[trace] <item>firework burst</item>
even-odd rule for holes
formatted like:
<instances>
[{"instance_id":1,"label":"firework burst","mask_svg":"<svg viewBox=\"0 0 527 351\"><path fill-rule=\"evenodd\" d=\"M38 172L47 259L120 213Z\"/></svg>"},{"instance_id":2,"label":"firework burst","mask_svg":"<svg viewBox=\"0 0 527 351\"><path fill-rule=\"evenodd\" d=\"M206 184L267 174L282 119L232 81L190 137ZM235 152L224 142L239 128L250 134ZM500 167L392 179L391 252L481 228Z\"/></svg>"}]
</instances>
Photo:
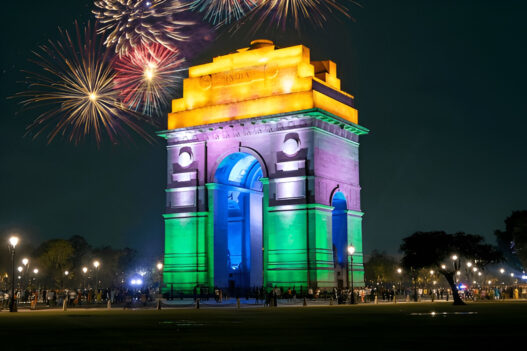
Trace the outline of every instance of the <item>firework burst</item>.
<instances>
[{"instance_id":1,"label":"firework burst","mask_svg":"<svg viewBox=\"0 0 527 351\"><path fill-rule=\"evenodd\" d=\"M68 32L60 30L61 38L57 42L49 40L47 45L40 46L38 51L34 52L36 59L30 60L40 68L40 73L28 72L29 89L17 94L24 107L45 109L28 128L28 133L35 131L35 137L48 131L48 143L60 134L76 144L92 133L99 145L105 132L115 144L119 135L129 136L126 129L130 129L149 140L153 140L151 136L135 123L135 119L140 117L137 113L127 110L119 100L118 94L114 89L114 73L111 62L104 51L101 41L97 39L96 30L89 24L81 31L76 22L76 37L72 37Z\"/></svg>"},{"instance_id":2,"label":"firework burst","mask_svg":"<svg viewBox=\"0 0 527 351\"><path fill-rule=\"evenodd\" d=\"M299 29L301 20L305 19L321 27L327 22L328 18L336 13L339 13L351 19L348 7L345 4L346 2L351 4L360 5L353 0L261 0L259 5L252 12L250 17L256 21L256 28L260 27L265 21L269 20L273 23L281 27L285 27L287 23L292 22L295 28Z\"/></svg>"},{"instance_id":3,"label":"firework burst","mask_svg":"<svg viewBox=\"0 0 527 351\"><path fill-rule=\"evenodd\" d=\"M129 108L150 116L158 115L164 111L164 107L169 103L175 92L177 85L182 79L181 73L183 70L181 66L184 61L180 56L178 50L170 50L158 44L138 47L128 55L120 58L115 63L116 76L115 81L115 88L120 94L123 104Z\"/></svg>"},{"instance_id":4,"label":"firework burst","mask_svg":"<svg viewBox=\"0 0 527 351\"><path fill-rule=\"evenodd\" d=\"M206 20L216 25L219 24L227 24L233 21L236 21L240 19L247 13L261 4L264 0L191 0L188 5L190 9L203 13Z\"/></svg>"},{"instance_id":5,"label":"firework burst","mask_svg":"<svg viewBox=\"0 0 527 351\"><path fill-rule=\"evenodd\" d=\"M174 42L185 40L189 38L181 31L185 27L193 23L180 19L182 13L185 9L181 1L177 0L98 0L94 2L96 8L92 12L101 26L98 33L108 33L104 44L108 47L114 47L116 53L122 56L135 47L157 43L171 50L174 48Z\"/></svg>"}]
</instances>

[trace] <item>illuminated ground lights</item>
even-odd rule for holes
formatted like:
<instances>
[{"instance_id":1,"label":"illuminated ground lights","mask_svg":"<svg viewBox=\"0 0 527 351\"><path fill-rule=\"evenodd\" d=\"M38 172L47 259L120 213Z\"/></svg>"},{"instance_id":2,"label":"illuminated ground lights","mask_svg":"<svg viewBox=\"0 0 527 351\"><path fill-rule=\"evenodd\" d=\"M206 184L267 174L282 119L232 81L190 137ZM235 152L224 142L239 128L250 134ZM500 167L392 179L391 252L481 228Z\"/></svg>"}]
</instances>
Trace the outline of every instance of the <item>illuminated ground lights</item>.
<instances>
[{"instance_id":1,"label":"illuminated ground lights","mask_svg":"<svg viewBox=\"0 0 527 351\"><path fill-rule=\"evenodd\" d=\"M359 125L353 97L340 90L340 82L336 74L336 65L330 61L311 61L309 49L300 45L276 50L270 41L259 40L233 54L214 58L212 63L190 67L189 78L185 80L183 97L173 101L167 131L161 133L168 141L168 175L164 271L164 292L192 292L195 287L210 288L290 287L295 289L345 287L353 281L356 287L363 285L363 263L360 201L358 171L358 138L369 131ZM349 246L354 246L353 261L347 251Z\"/></svg>"}]
</instances>

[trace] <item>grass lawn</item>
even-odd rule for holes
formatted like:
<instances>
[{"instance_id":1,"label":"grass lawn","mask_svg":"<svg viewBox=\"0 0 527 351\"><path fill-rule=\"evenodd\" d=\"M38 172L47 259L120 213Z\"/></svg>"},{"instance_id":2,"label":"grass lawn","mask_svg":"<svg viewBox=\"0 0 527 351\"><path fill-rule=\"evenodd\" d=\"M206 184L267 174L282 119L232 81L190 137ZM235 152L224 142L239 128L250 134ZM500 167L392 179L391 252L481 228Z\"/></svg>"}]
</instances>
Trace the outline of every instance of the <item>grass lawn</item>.
<instances>
[{"instance_id":1,"label":"grass lawn","mask_svg":"<svg viewBox=\"0 0 527 351\"><path fill-rule=\"evenodd\" d=\"M229 308L145 310L80 311L40 312L0 313L0 350L195 350L199 349L220 350L341 350L432 350L443 349L468 350L476 345L485 350L495 346L501 349L524 349L527 330L527 302L488 302L484 303L472 303L466 306L455 306L445 303L433 303L290 308L244 308L237 310ZM436 312L434 317L429 312Z\"/></svg>"}]
</instances>

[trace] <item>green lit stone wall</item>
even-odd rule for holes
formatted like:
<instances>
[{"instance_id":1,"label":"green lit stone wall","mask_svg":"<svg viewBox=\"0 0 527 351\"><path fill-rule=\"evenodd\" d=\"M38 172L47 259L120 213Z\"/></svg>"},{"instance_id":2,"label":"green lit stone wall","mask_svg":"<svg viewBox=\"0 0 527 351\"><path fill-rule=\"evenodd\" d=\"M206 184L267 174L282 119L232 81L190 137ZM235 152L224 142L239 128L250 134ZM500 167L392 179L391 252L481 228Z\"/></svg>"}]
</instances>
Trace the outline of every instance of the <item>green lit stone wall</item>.
<instances>
[{"instance_id":1,"label":"green lit stone wall","mask_svg":"<svg viewBox=\"0 0 527 351\"><path fill-rule=\"evenodd\" d=\"M310 263L311 281L316 283L316 287L320 288L335 287L335 282L332 243L332 207L317 204L309 205L310 231L309 229L310 239L309 249L310 255Z\"/></svg>"},{"instance_id":2,"label":"green lit stone wall","mask_svg":"<svg viewBox=\"0 0 527 351\"><path fill-rule=\"evenodd\" d=\"M335 286L335 273L333 269L333 262L331 228L331 207L322 205L312 204L304 205L269 207L264 205L264 285L268 287L275 286L287 288L305 289L309 286L323 288L331 288ZM210 206L210 212L190 214L165 215L166 234L165 245L165 259L164 282L173 282L173 291L191 293L196 286L205 287L214 287L214 206ZM353 259L353 280L356 287L364 285L361 212L348 211L348 242L353 244L356 249ZM213 204L215 184L208 184L210 203ZM172 286L166 285L163 291L170 292ZM264 182L264 191L268 189ZM351 280L351 269L348 276Z\"/></svg>"},{"instance_id":3,"label":"green lit stone wall","mask_svg":"<svg viewBox=\"0 0 527 351\"><path fill-rule=\"evenodd\" d=\"M270 208L266 216L267 220L264 224L266 237L265 248L267 259L264 265L267 286L306 288L309 286L322 288L335 286L333 263L331 228L331 207L317 204L280 206Z\"/></svg>"},{"instance_id":4,"label":"green lit stone wall","mask_svg":"<svg viewBox=\"0 0 527 351\"><path fill-rule=\"evenodd\" d=\"M264 231L267 236L264 240L265 244L264 251L267 257L266 263L264 260L264 269L266 278L267 286L277 286L296 287L297 289L301 287L306 288L309 282L308 277L307 242L308 242L307 229L307 213L306 209L298 209L286 211L282 211L271 208L265 216L267 220L264 224Z\"/></svg>"},{"instance_id":5,"label":"green lit stone wall","mask_svg":"<svg viewBox=\"0 0 527 351\"><path fill-rule=\"evenodd\" d=\"M206 239L208 213L197 213L171 214L164 215L165 221L165 258L163 278L163 282L171 282L165 285L163 292L178 291L192 292L195 286L208 286L207 240Z\"/></svg>"},{"instance_id":6,"label":"green lit stone wall","mask_svg":"<svg viewBox=\"0 0 527 351\"><path fill-rule=\"evenodd\" d=\"M353 257L353 281L355 287L364 286L364 268L362 240L362 217L363 213L349 210L348 213L348 242L353 244L356 249L356 251ZM347 260L351 261L350 256ZM351 269L350 271L350 277L351 275Z\"/></svg>"}]
</instances>

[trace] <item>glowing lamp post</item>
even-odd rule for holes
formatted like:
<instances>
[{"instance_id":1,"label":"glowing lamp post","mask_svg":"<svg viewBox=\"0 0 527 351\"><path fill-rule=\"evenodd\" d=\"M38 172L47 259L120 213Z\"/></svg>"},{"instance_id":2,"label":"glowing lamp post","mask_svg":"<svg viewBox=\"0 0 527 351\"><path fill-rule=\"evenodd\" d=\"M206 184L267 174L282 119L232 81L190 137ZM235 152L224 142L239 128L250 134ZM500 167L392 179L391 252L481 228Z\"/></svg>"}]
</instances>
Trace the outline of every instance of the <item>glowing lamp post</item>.
<instances>
[{"instance_id":1,"label":"glowing lamp post","mask_svg":"<svg viewBox=\"0 0 527 351\"><path fill-rule=\"evenodd\" d=\"M34 280L35 279L36 280L35 284L36 286L38 281L37 278L37 274L39 273L39 269L38 268L34 268L33 271L33 272L35 276ZM38 285L37 288L38 290Z\"/></svg>"},{"instance_id":2,"label":"glowing lamp post","mask_svg":"<svg viewBox=\"0 0 527 351\"><path fill-rule=\"evenodd\" d=\"M84 292L86 290L85 283L86 278L86 274L88 270L88 268L84 266L82 269L83 275L83 288Z\"/></svg>"},{"instance_id":3,"label":"glowing lamp post","mask_svg":"<svg viewBox=\"0 0 527 351\"><path fill-rule=\"evenodd\" d=\"M10 306L9 308L10 312L17 312L17 307L15 301L14 289L15 285L15 248L19 241L19 238L15 236L11 236L9 239L9 248L11 252L12 273L11 282L11 293Z\"/></svg>"},{"instance_id":4,"label":"glowing lamp post","mask_svg":"<svg viewBox=\"0 0 527 351\"><path fill-rule=\"evenodd\" d=\"M64 274L65 279L67 279L69 274L69 272L70 271L66 270L65 269ZM64 279L62 279L62 288L64 288Z\"/></svg>"},{"instance_id":5,"label":"glowing lamp post","mask_svg":"<svg viewBox=\"0 0 527 351\"><path fill-rule=\"evenodd\" d=\"M29 267L29 259L27 258L23 258L21 261L23 264L25 268L25 273L24 271L23 276L26 274L27 274ZM29 279L27 276L27 282L29 288Z\"/></svg>"},{"instance_id":6,"label":"glowing lamp post","mask_svg":"<svg viewBox=\"0 0 527 351\"><path fill-rule=\"evenodd\" d=\"M95 276L96 280L96 289L98 292L99 286L98 275L99 265L100 267L100 262L96 260L93 263L94 268L95 266L96 272Z\"/></svg>"},{"instance_id":7,"label":"glowing lamp post","mask_svg":"<svg viewBox=\"0 0 527 351\"><path fill-rule=\"evenodd\" d=\"M401 268L397 268L397 270L396 270L399 276L399 294L401 294L402 290L402 270Z\"/></svg>"},{"instance_id":8,"label":"glowing lamp post","mask_svg":"<svg viewBox=\"0 0 527 351\"><path fill-rule=\"evenodd\" d=\"M160 274L159 283L159 293L161 293L162 277L163 263L159 262L158 262L156 266Z\"/></svg>"},{"instance_id":9,"label":"glowing lamp post","mask_svg":"<svg viewBox=\"0 0 527 351\"><path fill-rule=\"evenodd\" d=\"M353 254L354 254L356 249L355 248L353 245L349 245L351 246L348 246L348 253L350 257L350 262L351 266L350 270L351 280L351 296L350 303L353 304L355 303L354 291L353 280Z\"/></svg>"}]
</instances>

